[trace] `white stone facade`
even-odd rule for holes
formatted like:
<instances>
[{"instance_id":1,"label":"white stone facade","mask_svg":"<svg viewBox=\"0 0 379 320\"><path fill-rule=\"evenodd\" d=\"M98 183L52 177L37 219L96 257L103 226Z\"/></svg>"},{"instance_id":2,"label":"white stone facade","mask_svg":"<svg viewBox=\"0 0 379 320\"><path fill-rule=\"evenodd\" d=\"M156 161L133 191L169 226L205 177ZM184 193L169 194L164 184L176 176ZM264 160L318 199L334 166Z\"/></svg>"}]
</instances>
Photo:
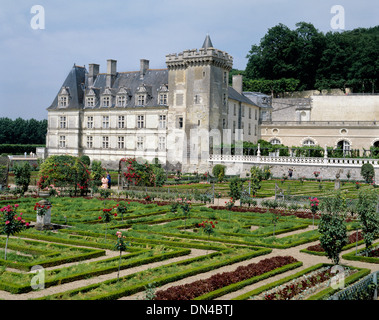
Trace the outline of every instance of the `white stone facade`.
<instances>
[{"instance_id":1,"label":"white stone facade","mask_svg":"<svg viewBox=\"0 0 379 320\"><path fill-rule=\"evenodd\" d=\"M47 155L69 154L75 156L88 155L91 160L100 160L106 168L117 168L120 158L131 157L152 161L156 158L167 168L204 172L209 170L209 152L221 143L233 143L240 128L244 135L237 135L237 140L257 142L260 134L258 127L260 108L242 93L242 81L236 77L233 87L228 86L228 81L233 59L229 54L209 46L210 39L198 50L186 50L181 53L166 56L167 69L160 70L150 69L148 60L141 60L140 70L135 72L117 72L117 61L108 59L107 74L99 73L99 65L89 64L89 73L84 67L74 66L48 110Z\"/></svg>"}]
</instances>

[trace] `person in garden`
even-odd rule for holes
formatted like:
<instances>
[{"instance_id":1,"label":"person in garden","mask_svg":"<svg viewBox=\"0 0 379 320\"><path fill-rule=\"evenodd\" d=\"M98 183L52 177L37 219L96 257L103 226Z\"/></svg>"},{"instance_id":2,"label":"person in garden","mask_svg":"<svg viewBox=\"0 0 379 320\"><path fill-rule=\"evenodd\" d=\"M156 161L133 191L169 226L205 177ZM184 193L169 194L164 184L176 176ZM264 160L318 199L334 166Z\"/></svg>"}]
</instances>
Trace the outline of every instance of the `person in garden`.
<instances>
[{"instance_id":1,"label":"person in garden","mask_svg":"<svg viewBox=\"0 0 379 320\"><path fill-rule=\"evenodd\" d=\"M108 188L111 189L111 177L109 173L110 172L107 172L107 176L106 177L108 181Z\"/></svg>"},{"instance_id":2,"label":"person in garden","mask_svg":"<svg viewBox=\"0 0 379 320\"><path fill-rule=\"evenodd\" d=\"M101 180L102 184L101 188L106 189L108 188L108 180L104 175Z\"/></svg>"}]
</instances>

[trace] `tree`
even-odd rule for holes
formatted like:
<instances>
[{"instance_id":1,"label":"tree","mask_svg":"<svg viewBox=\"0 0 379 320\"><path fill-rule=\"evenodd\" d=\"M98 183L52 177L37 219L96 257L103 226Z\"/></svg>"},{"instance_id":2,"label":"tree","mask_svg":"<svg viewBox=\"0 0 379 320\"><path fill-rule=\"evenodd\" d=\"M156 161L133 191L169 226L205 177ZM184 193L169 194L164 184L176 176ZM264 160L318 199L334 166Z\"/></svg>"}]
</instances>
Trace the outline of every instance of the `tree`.
<instances>
[{"instance_id":1,"label":"tree","mask_svg":"<svg viewBox=\"0 0 379 320\"><path fill-rule=\"evenodd\" d=\"M106 174L106 170L102 167L102 165L101 161L94 160L91 165L91 171L92 187L97 187L101 185L101 178Z\"/></svg>"},{"instance_id":2,"label":"tree","mask_svg":"<svg viewBox=\"0 0 379 320\"><path fill-rule=\"evenodd\" d=\"M256 166L252 166L250 170L251 176L251 189L254 197L257 193L257 191L261 189L261 183L264 174L262 169Z\"/></svg>"},{"instance_id":3,"label":"tree","mask_svg":"<svg viewBox=\"0 0 379 320\"><path fill-rule=\"evenodd\" d=\"M8 205L0 209L0 212L2 216L1 222L0 220L1 233L6 235L6 240L4 260L8 259L7 258L7 248L8 244L9 236L12 236L21 231L25 228L29 226L22 217L22 212L18 217L16 212L19 205L15 204L14 206Z\"/></svg>"},{"instance_id":4,"label":"tree","mask_svg":"<svg viewBox=\"0 0 379 320\"><path fill-rule=\"evenodd\" d=\"M366 187L368 188L363 188L358 191L358 201L356 207L356 211L359 217L362 228L363 235L366 247L366 252L367 254L375 238L379 235L379 217L376 212L378 203L378 196L374 189L370 187Z\"/></svg>"},{"instance_id":5,"label":"tree","mask_svg":"<svg viewBox=\"0 0 379 320\"><path fill-rule=\"evenodd\" d=\"M366 163L362 165L361 170L361 174L364 179L365 179L366 183L372 183L375 175L375 173L373 165L369 163Z\"/></svg>"},{"instance_id":6,"label":"tree","mask_svg":"<svg viewBox=\"0 0 379 320\"><path fill-rule=\"evenodd\" d=\"M22 194L24 194L28 189L30 183L31 173L31 168L28 162L25 162L21 164L15 164L14 166L15 182L18 187L21 187Z\"/></svg>"},{"instance_id":7,"label":"tree","mask_svg":"<svg viewBox=\"0 0 379 320\"><path fill-rule=\"evenodd\" d=\"M224 178L225 174L226 167L225 165L217 164L212 168L212 172L213 176L217 178L219 182L222 182Z\"/></svg>"},{"instance_id":8,"label":"tree","mask_svg":"<svg viewBox=\"0 0 379 320\"><path fill-rule=\"evenodd\" d=\"M235 177L231 179L229 183L229 196L235 201L239 199L240 199L242 191L242 181L239 177Z\"/></svg>"},{"instance_id":9,"label":"tree","mask_svg":"<svg viewBox=\"0 0 379 320\"><path fill-rule=\"evenodd\" d=\"M296 60L298 56L297 34L286 26L280 23L280 24L269 29L265 36L261 40L259 46L253 45L247 57L249 59L246 69L246 75L252 79L258 79L262 78L274 80L284 78L296 78Z\"/></svg>"},{"instance_id":10,"label":"tree","mask_svg":"<svg viewBox=\"0 0 379 320\"><path fill-rule=\"evenodd\" d=\"M345 201L341 193L337 192L335 196L324 199L321 205L322 212L318 228L319 233L320 231L320 244L326 253L328 258L332 260L335 264L339 264L339 256L343 248L347 243L347 229L344 221L346 209Z\"/></svg>"}]
</instances>

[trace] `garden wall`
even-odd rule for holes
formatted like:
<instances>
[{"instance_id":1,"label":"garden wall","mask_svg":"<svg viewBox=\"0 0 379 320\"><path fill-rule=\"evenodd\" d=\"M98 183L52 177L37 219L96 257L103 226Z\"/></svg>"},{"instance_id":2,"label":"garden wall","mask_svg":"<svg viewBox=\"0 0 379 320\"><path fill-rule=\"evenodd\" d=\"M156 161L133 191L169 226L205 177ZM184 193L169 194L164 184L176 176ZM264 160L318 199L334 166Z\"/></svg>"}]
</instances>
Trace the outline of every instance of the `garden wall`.
<instances>
[{"instance_id":1,"label":"garden wall","mask_svg":"<svg viewBox=\"0 0 379 320\"><path fill-rule=\"evenodd\" d=\"M360 173L362 164L369 162L373 165L375 172L374 181L379 181L379 166L378 159L355 159L311 158L281 157L262 157L250 156L212 155L210 159L211 168L216 164L220 163L227 166L226 175L233 175L239 174L244 177L249 173L252 166L256 166L260 167L269 166L273 177L281 177L288 174L289 169L293 170L292 178L297 179L303 177L308 179L315 178L314 172L319 172L319 178L329 180L335 180L338 173L341 180L364 180ZM350 178L347 177L349 172Z\"/></svg>"}]
</instances>

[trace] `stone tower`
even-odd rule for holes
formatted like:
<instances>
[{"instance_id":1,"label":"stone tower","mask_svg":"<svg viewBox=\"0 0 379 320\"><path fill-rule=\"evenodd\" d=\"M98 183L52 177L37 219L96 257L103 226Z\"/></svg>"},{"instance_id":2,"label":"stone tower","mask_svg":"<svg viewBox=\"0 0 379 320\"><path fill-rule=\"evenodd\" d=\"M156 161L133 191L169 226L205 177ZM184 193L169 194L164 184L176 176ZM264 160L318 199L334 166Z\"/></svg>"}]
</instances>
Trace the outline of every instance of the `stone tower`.
<instances>
[{"instance_id":1,"label":"stone tower","mask_svg":"<svg viewBox=\"0 0 379 320\"><path fill-rule=\"evenodd\" d=\"M214 48L208 34L203 44L202 48L184 51L178 54L170 54L166 56L166 63L168 70L168 84L169 92L168 99L169 105L168 122L173 124L168 133L168 147L173 149L168 149L168 162L178 168L191 171L204 169L207 164L204 160L208 159L209 147L213 145L213 138L212 130L222 131L221 114L226 111L228 100L228 86L229 72L232 68L233 59L228 53Z\"/></svg>"}]
</instances>

